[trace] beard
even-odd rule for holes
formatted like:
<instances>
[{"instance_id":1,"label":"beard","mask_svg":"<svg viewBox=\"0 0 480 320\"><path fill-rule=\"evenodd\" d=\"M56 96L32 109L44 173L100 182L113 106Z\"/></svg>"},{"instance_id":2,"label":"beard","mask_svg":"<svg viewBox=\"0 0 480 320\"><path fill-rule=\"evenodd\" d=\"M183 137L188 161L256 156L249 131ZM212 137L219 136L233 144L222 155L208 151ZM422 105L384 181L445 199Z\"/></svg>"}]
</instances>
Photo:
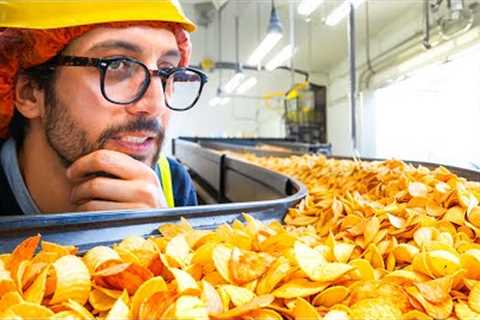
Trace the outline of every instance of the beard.
<instances>
[{"instance_id":1,"label":"beard","mask_svg":"<svg viewBox=\"0 0 480 320\"><path fill-rule=\"evenodd\" d=\"M164 139L165 135L165 130L158 120L141 116L121 124L116 124L106 128L98 137L95 141L89 141L87 131L80 126L73 118L69 112L68 107L57 99L53 91L46 95L46 113L44 123L45 131L47 142L57 155L64 167L68 167L75 161L84 156L97 150L104 149L105 145L110 139L123 132L148 131L156 134L156 148L151 163L146 163L148 159L143 156L137 156L129 155L133 158L155 168Z\"/></svg>"}]
</instances>

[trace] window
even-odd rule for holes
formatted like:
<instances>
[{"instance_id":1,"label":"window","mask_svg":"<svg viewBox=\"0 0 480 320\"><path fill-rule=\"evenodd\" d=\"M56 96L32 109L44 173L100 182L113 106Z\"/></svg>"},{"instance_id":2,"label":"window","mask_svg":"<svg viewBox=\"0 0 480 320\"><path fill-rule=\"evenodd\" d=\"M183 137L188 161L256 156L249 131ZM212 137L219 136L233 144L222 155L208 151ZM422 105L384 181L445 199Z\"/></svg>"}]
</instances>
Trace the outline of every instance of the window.
<instances>
[{"instance_id":1,"label":"window","mask_svg":"<svg viewBox=\"0 0 480 320\"><path fill-rule=\"evenodd\" d=\"M375 142L376 156L380 158L396 158L440 163L480 169L480 61L477 50L446 63L425 68L405 79L392 84L375 92Z\"/></svg>"}]
</instances>

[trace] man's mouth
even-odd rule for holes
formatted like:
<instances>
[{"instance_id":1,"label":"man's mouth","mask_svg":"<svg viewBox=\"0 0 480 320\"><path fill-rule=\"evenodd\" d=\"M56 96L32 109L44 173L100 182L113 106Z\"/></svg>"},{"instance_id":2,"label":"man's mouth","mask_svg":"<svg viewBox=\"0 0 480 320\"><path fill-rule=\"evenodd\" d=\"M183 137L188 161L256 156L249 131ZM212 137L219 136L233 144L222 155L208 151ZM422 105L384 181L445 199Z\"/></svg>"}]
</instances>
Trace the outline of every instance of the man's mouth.
<instances>
[{"instance_id":1,"label":"man's mouth","mask_svg":"<svg viewBox=\"0 0 480 320\"><path fill-rule=\"evenodd\" d=\"M123 133L112 138L111 139L111 146L116 150L127 154L134 155L144 155L150 152L155 145L156 135L152 133L138 132L131 132L127 133Z\"/></svg>"}]
</instances>

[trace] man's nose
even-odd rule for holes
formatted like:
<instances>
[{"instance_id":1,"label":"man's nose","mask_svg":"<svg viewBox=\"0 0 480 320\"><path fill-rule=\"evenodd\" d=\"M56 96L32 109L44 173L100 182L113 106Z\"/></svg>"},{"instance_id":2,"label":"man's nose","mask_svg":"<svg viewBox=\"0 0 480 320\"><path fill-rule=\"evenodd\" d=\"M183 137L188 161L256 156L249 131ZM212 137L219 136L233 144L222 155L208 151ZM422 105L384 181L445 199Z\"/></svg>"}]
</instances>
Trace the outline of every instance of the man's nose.
<instances>
[{"instance_id":1,"label":"man's nose","mask_svg":"<svg viewBox=\"0 0 480 320\"><path fill-rule=\"evenodd\" d=\"M161 78L157 76L151 76L149 84L143 96L137 101L127 106L127 112L134 114L143 113L149 116L154 117L163 116L164 114L169 112L165 99L165 94Z\"/></svg>"}]
</instances>

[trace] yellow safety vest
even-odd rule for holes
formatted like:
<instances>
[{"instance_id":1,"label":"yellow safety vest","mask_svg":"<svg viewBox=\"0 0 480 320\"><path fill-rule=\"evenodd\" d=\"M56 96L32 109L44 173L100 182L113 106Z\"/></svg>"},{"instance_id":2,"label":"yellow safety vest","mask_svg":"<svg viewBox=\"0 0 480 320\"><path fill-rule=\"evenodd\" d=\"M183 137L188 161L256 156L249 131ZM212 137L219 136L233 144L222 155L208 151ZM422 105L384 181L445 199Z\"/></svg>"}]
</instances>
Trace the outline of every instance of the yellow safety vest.
<instances>
[{"instance_id":1,"label":"yellow safety vest","mask_svg":"<svg viewBox=\"0 0 480 320\"><path fill-rule=\"evenodd\" d=\"M161 180L163 192L167 203L168 208L172 208L175 206L174 199L172 181L171 173L169 163L167 157L162 153L159 158L158 163L160 171Z\"/></svg>"}]
</instances>

